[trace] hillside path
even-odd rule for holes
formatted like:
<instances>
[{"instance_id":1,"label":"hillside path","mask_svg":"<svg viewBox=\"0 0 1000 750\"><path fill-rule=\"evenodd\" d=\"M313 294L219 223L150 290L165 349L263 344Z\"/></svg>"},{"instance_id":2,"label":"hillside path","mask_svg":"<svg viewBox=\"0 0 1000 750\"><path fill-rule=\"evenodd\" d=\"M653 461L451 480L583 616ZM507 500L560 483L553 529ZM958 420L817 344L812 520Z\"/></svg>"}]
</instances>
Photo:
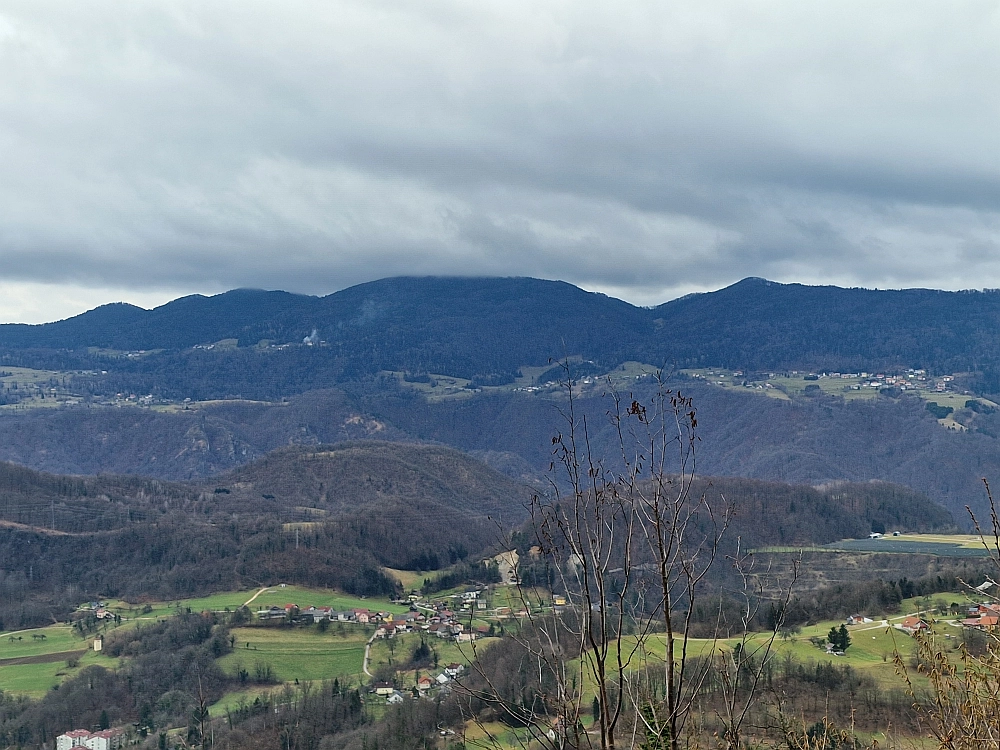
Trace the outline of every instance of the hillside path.
<instances>
[{"instance_id":1,"label":"hillside path","mask_svg":"<svg viewBox=\"0 0 1000 750\"><path fill-rule=\"evenodd\" d=\"M373 634L366 644L363 661L363 673L369 677L375 677L369 670L370 647L375 639L375 635Z\"/></svg>"},{"instance_id":2,"label":"hillside path","mask_svg":"<svg viewBox=\"0 0 1000 750\"><path fill-rule=\"evenodd\" d=\"M269 589L271 587L263 587L258 591L249 599L242 606L248 606L260 595Z\"/></svg>"}]
</instances>

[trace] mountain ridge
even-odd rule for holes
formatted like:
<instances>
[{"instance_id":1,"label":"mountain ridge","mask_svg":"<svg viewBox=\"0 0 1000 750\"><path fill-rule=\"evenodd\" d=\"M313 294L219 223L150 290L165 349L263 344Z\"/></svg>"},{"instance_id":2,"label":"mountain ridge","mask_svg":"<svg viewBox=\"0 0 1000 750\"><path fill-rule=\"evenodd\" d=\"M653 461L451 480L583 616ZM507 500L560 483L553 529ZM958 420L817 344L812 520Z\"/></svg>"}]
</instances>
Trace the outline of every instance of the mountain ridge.
<instances>
[{"instance_id":1,"label":"mountain ridge","mask_svg":"<svg viewBox=\"0 0 1000 750\"><path fill-rule=\"evenodd\" d=\"M648 309L564 282L519 277L394 277L361 284L322 297L241 288L213 296L189 295L149 310L120 303L102 306L65 320L35 326L0 324L0 350L51 349L79 351L91 347L123 351L164 350L171 353L232 338L248 349L264 342L299 345L316 330L328 354L351 373L388 369L435 372L469 378L489 374L508 377L524 364L534 366L572 354L610 366L629 359L682 367L719 366L743 369L877 369L919 367L942 372L1000 370L1000 293L993 290L952 292L926 289L880 290L787 284L751 277L715 291L692 294Z\"/></svg>"}]
</instances>

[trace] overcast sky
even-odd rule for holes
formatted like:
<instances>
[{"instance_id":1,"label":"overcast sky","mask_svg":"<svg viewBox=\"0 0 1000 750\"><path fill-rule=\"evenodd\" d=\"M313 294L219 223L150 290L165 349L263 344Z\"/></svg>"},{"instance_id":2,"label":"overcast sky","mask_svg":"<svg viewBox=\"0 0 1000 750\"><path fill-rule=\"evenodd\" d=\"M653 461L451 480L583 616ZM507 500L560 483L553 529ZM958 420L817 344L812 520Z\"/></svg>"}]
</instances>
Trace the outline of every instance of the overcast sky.
<instances>
[{"instance_id":1,"label":"overcast sky","mask_svg":"<svg viewBox=\"0 0 1000 750\"><path fill-rule=\"evenodd\" d=\"M0 10L0 321L42 322L120 299L151 307L179 295L247 286L324 294L364 281L401 274L524 275L561 279L645 305L724 286L750 275L781 281L879 287L1000 288L1000 13L997 2L766 2L526 0L415 0L411 2L160 0L4 0Z\"/></svg>"}]
</instances>

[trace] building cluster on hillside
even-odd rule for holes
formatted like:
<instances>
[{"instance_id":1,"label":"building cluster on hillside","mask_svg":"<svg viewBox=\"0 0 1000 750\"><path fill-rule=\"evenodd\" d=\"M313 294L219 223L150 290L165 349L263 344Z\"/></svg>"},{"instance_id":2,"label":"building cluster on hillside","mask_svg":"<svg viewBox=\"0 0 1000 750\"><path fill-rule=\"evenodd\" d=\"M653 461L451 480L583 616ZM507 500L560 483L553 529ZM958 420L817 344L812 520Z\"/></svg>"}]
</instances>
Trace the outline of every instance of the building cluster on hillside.
<instances>
[{"instance_id":1,"label":"building cluster on hillside","mask_svg":"<svg viewBox=\"0 0 1000 750\"><path fill-rule=\"evenodd\" d=\"M414 698L421 697L430 697L434 694L444 694L450 690L449 683L461 676L465 670L465 666L459 663L450 663L440 673L433 677L423 676L418 679L414 688L410 693ZM385 698L387 704L401 703L407 695L398 689L392 683L381 681L372 684L370 691L377 696Z\"/></svg>"},{"instance_id":2,"label":"building cluster on hillside","mask_svg":"<svg viewBox=\"0 0 1000 750\"><path fill-rule=\"evenodd\" d=\"M56 750L69 750L76 747L82 747L91 750L116 750L124 746L129 738L125 728L119 727L99 731L92 733L88 730L80 729L70 731L58 736L56 740Z\"/></svg>"},{"instance_id":3,"label":"building cluster on hillside","mask_svg":"<svg viewBox=\"0 0 1000 750\"><path fill-rule=\"evenodd\" d=\"M922 389L926 390L930 384L924 370L908 370L905 374L897 375L865 372L857 373L834 373L824 374L818 377L823 377L847 379L857 379L864 381L847 387L853 390L860 390L866 388L878 389L888 387L895 387L902 391ZM945 376L933 382L934 389L938 392L945 392L954 380L952 376Z\"/></svg>"},{"instance_id":4,"label":"building cluster on hillside","mask_svg":"<svg viewBox=\"0 0 1000 750\"><path fill-rule=\"evenodd\" d=\"M968 629L974 629L988 631L996 631L1000 624L1000 603L987 603L970 606L965 612L966 617L958 622L950 621L950 625L959 626ZM911 635L921 631L930 630L930 624L916 613L892 624L893 628ZM859 614L849 616L846 621L847 625L860 625L872 623L872 618ZM888 621L883 619L883 625L888 625Z\"/></svg>"},{"instance_id":5,"label":"building cluster on hillside","mask_svg":"<svg viewBox=\"0 0 1000 750\"><path fill-rule=\"evenodd\" d=\"M955 376L947 375L936 378L928 376L924 369L909 369L900 373L883 373L863 371L851 372L828 371L808 373L796 370L781 372L759 373L747 376L744 372L738 370L731 373L711 370L704 374L691 372L691 377L703 379L720 386L727 386L727 381L719 378L732 378L737 384L747 388L760 390L777 387L770 380L802 377L806 381L830 380L851 381L843 385L845 391L858 391L869 389L896 388L903 391L910 390L933 390L940 393L952 390Z\"/></svg>"},{"instance_id":6,"label":"building cluster on hillside","mask_svg":"<svg viewBox=\"0 0 1000 750\"><path fill-rule=\"evenodd\" d=\"M961 623L964 627L982 630L993 630L1000 626L1000 604L992 603L987 603L968 608L966 619L963 619Z\"/></svg>"},{"instance_id":7,"label":"building cluster on hillside","mask_svg":"<svg viewBox=\"0 0 1000 750\"><path fill-rule=\"evenodd\" d=\"M488 628L469 628L459 620L456 613L439 604L436 609L427 608L427 613L413 610L401 614L363 609L336 610L330 607L313 607L301 608L291 602L281 607L275 606L257 611L258 620L281 620L301 624L326 622L368 625L376 625L375 638L394 638L397 634L419 632L461 642L467 642L487 634Z\"/></svg>"}]
</instances>

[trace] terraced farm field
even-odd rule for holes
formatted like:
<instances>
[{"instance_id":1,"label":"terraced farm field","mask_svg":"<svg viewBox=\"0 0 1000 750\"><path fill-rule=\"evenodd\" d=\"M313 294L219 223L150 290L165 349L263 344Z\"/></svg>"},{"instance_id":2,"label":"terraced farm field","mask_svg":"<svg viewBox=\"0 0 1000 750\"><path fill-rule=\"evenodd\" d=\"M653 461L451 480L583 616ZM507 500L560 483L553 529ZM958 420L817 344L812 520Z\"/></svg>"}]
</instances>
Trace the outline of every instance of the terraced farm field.
<instances>
[{"instance_id":1,"label":"terraced farm field","mask_svg":"<svg viewBox=\"0 0 1000 750\"><path fill-rule=\"evenodd\" d=\"M834 550L891 553L925 554L948 557L984 557L989 554L980 537L972 535L901 535L897 537L890 536L877 539L866 539L844 540L826 545L826 549Z\"/></svg>"}]
</instances>

